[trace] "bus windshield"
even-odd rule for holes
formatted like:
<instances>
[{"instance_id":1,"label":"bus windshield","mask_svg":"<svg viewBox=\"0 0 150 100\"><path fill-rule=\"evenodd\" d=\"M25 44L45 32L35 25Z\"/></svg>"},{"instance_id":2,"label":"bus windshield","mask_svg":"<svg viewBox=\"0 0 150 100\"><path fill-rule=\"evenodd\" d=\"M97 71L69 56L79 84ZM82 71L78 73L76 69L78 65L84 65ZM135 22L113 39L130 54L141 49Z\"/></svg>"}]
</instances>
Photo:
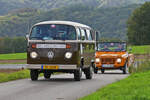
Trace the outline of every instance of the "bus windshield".
<instances>
[{"instance_id":1,"label":"bus windshield","mask_svg":"<svg viewBox=\"0 0 150 100\"><path fill-rule=\"evenodd\" d=\"M113 43L98 43L98 51L111 52L115 52L126 51L126 43L115 43L111 42Z\"/></svg>"},{"instance_id":2,"label":"bus windshield","mask_svg":"<svg viewBox=\"0 0 150 100\"><path fill-rule=\"evenodd\" d=\"M45 24L47 25L43 24L45 25L38 25L33 27L29 38L31 40L76 40L76 31L74 27L72 26L67 25L63 25L55 24L57 25L53 24Z\"/></svg>"}]
</instances>

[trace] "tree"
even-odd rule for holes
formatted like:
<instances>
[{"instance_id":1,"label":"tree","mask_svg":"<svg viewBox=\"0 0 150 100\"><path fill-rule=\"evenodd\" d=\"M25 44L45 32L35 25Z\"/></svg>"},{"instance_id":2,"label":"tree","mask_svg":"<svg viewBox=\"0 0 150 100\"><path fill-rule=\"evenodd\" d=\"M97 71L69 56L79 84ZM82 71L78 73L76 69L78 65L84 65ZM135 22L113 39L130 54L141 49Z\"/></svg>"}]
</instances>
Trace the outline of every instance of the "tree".
<instances>
[{"instance_id":1,"label":"tree","mask_svg":"<svg viewBox=\"0 0 150 100\"><path fill-rule=\"evenodd\" d=\"M128 39L129 43L136 45L145 45L150 44L150 2L147 2L140 7L136 9L135 10L132 14L128 20L127 27L128 25L128 31L127 36L128 34Z\"/></svg>"},{"instance_id":2,"label":"tree","mask_svg":"<svg viewBox=\"0 0 150 100\"><path fill-rule=\"evenodd\" d=\"M4 38L0 38L0 54L5 53L21 53L26 52L27 44L26 45L27 42L25 38L23 37L18 37L12 38L6 37Z\"/></svg>"},{"instance_id":3,"label":"tree","mask_svg":"<svg viewBox=\"0 0 150 100\"><path fill-rule=\"evenodd\" d=\"M140 5L132 5L123 7L115 8L100 8L87 6L85 5L78 4L74 5L71 5L66 7L55 9L48 11L41 11L34 9L25 8L5 16L1 17L0 18L0 37L16 37L25 36L25 33L29 32L29 27L30 27L34 24L42 21L61 20L66 20L82 23L88 25L97 30L101 32L101 37L106 38L118 38L124 40L128 39L127 38L126 33L127 33L126 29L126 22L129 16L131 15L132 11Z\"/></svg>"}]
</instances>

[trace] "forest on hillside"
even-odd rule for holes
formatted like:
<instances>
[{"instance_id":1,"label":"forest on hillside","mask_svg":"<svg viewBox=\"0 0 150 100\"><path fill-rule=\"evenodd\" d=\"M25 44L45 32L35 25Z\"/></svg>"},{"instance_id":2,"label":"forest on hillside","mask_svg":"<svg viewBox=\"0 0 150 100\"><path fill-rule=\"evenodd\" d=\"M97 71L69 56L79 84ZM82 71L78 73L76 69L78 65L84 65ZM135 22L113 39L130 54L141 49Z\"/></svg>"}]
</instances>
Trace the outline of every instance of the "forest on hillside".
<instances>
[{"instance_id":1,"label":"forest on hillside","mask_svg":"<svg viewBox=\"0 0 150 100\"><path fill-rule=\"evenodd\" d=\"M19 9L26 8L30 8L44 10L46 11L57 8L66 7L70 5L79 4L83 4L87 6L100 8L101 7L118 7L130 5L135 4L140 4L145 2L146 1L150 1L150 0L0 0L0 15L5 15Z\"/></svg>"},{"instance_id":2,"label":"forest on hillside","mask_svg":"<svg viewBox=\"0 0 150 100\"><path fill-rule=\"evenodd\" d=\"M12 37L25 36L26 33L29 32L29 28L34 24L41 21L54 20L66 20L78 22L89 25L95 29L101 32L102 35L101 36L105 38L106 37L107 38L111 37L112 38L119 38L125 40L127 39L126 34L126 22L128 18L134 9L140 6L141 5L132 5L124 7L114 8L99 8L91 7L83 5L80 5L76 4L78 5L73 5L61 8L55 9L48 11L43 11L35 9L27 8L18 10L5 16L0 16L0 37Z\"/></svg>"}]
</instances>

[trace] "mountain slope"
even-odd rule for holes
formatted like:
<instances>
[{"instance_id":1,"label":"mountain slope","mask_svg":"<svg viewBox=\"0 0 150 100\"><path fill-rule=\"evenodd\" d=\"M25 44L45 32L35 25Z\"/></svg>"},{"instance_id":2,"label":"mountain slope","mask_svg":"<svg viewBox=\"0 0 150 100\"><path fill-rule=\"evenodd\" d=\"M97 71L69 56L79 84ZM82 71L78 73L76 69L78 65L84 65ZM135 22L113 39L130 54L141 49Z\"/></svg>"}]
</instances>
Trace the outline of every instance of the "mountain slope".
<instances>
[{"instance_id":1,"label":"mountain slope","mask_svg":"<svg viewBox=\"0 0 150 100\"><path fill-rule=\"evenodd\" d=\"M127 5L143 3L146 1L150 1L150 0L0 0L0 15L3 15L18 9L23 8L34 8L44 10L49 10L55 8L59 8L69 6L75 4L81 4L86 6L99 7L114 7L127 6Z\"/></svg>"},{"instance_id":2,"label":"mountain slope","mask_svg":"<svg viewBox=\"0 0 150 100\"><path fill-rule=\"evenodd\" d=\"M47 12L42 12L37 10L31 9L26 9L19 11L15 13L10 14L6 16L0 17L0 20L5 20L2 22L0 22L0 37L8 36L11 37L20 36L24 36L26 32L27 34L28 28L28 27L36 23L41 21L54 20L66 20L78 22L92 26L94 29L98 30L102 33L102 37L109 38L119 38L125 40L126 38L126 22L128 18L134 9L140 5L132 5L124 7L114 8L98 8L80 5L73 5L71 6L65 7L58 9L54 9Z\"/></svg>"},{"instance_id":3,"label":"mountain slope","mask_svg":"<svg viewBox=\"0 0 150 100\"><path fill-rule=\"evenodd\" d=\"M106 7L104 8L109 7L118 7L130 5L135 4L141 4L147 2L145 1L150 1L150 0L101 0L101 2L99 6L100 7Z\"/></svg>"},{"instance_id":4,"label":"mountain slope","mask_svg":"<svg viewBox=\"0 0 150 100\"><path fill-rule=\"evenodd\" d=\"M67 6L74 4L82 4L90 6L98 6L100 2L99 0L1 0L0 3L0 10L1 8L0 12L1 16L3 14L8 14L6 13L11 12L17 9L24 8L33 8L45 10L49 10L55 8L59 8Z\"/></svg>"}]
</instances>

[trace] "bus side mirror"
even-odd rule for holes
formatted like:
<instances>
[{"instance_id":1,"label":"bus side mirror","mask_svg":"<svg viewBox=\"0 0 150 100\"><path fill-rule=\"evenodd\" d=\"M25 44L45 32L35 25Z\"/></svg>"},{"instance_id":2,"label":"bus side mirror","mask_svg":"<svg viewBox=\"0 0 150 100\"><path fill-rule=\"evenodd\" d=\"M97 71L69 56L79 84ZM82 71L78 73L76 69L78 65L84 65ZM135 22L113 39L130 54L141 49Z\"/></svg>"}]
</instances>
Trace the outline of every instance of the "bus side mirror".
<instances>
[{"instance_id":1,"label":"bus side mirror","mask_svg":"<svg viewBox=\"0 0 150 100\"><path fill-rule=\"evenodd\" d=\"M95 51L99 50L98 49L96 45L95 47Z\"/></svg>"},{"instance_id":2,"label":"bus side mirror","mask_svg":"<svg viewBox=\"0 0 150 100\"><path fill-rule=\"evenodd\" d=\"M83 36L82 35L81 40L85 40L85 36Z\"/></svg>"},{"instance_id":3,"label":"bus side mirror","mask_svg":"<svg viewBox=\"0 0 150 100\"><path fill-rule=\"evenodd\" d=\"M27 41L29 38L29 34L25 34L27 35L25 37Z\"/></svg>"}]
</instances>

